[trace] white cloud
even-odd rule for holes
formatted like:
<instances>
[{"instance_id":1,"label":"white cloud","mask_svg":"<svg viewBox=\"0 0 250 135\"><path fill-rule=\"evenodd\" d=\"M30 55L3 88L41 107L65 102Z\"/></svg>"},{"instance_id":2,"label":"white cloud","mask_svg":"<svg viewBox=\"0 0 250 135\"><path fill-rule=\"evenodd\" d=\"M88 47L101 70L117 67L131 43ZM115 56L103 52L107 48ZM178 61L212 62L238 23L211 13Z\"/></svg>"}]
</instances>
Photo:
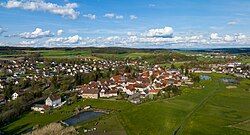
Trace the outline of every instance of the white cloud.
<instances>
[{"instance_id":1,"label":"white cloud","mask_svg":"<svg viewBox=\"0 0 250 135\"><path fill-rule=\"evenodd\" d=\"M202 35L179 36L173 36L172 38L156 37L149 37L138 34L137 35L129 33L128 36L113 36L107 37L87 38L83 38L77 35L64 38L50 38L50 39L46 41L47 45L54 46L67 46L71 47L86 46L95 46L99 47L112 46L133 47L143 47L141 46L148 47L161 46L161 47L165 46L169 46L176 47L174 46L185 47L198 47L203 46L212 47L217 44L222 45L228 45L237 43L240 45L246 45L250 43L250 39L242 34L238 34L234 36L230 35L226 35L221 38L214 38L218 40L213 40L209 37L205 37ZM242 38L239 37L244 37Z\"/></svg>"},{"instance_id":2,"label":"white cloud","mask_svg":"<svg viewBox=\"0 0 250 135\"><path fill-rule=\"evenodd\" d=\"M113 13L106 13L104 16L104 17L109 18L111 19L115 17L115 14Z\"/></svg>"},{"instance_id":3,"label":"white cloud","mask_svg":"<svg viewBox=\"0 0 250 135\"><path fill-rule=\"evenodd\" d=\"M149 30L145 33L128 32L127 35L114 36L104 37L83 38L79 35L75 35L67 37L58 37L50 38L46 40L40 40L39 42L31 41L23 41L18 44L21 45L44 45L52 47L54 46L71 47L94 46L99 47L110 46L133 47L165 47L169 46L174 47L198 47L202 46L211 47L218 47L214 45L221 45L219 46L236 44L240 46L246 45L245 46L250 44L250 37L247 36L241 33L235 34L231 34L221 35L217 33L212 33L208 36L201 35L182 35L180 34L176 36L173 35L173 29L170 27L166 27L161 29L153 29ZM37 35L34 33L40 33L42 30L36 30L30 35ZM39 32L34 32L36 31L41 31Z\"/></svg>"},{"instance_id":4,"label":"white cloud","mask_svg":"<svg viewBox=\"0 0 250 135\"><path fill-rule=\"evenodd\" d=\"M247 36L241 33L237 34L236 34L235 38L238 40L243 40L247 38Z\"/></svg>"},{"instance_id":5,"label":"white cloud","mask_svg":"<svg viewBox=\"0 0 250 135\"><path fill-rule=\"evenodd\" d=\"M235 36L228 35L228 34L224 36L219 36L219 34L217 33L211 33L210 38L210 43L217 44L215 43L219 44L230 43L237 41L235 40L238 39L237 35ZM244 36L239 35L238 34L239 38L243 38Z\"/></svg>"},{"instance_id":6,"label":"white cloud","mask_svg":"<svg viewBox=\"0 0 250 135\"><path fill-rule=\"evenodd\" d=\"M111 19L122 19L125 18L121 15L117 15L114 13L107 13L102 17L105 17Z\"/></svg>"},{"instance_id":7,"label":"white cloud","mask_svg":"<svg viewBox=\"0 0 250 135\"><path fill-rule=\"evenodd\" d=\"M234 37L229 35L225 35L224 39L226 42L230 42L235 41Z\"/></svg>"},{"instance_id":8,"label":"white cloud","mask_svg":"<svg viewBox=\"0 0 250 135\"><path fill-rule=\"evenodd\" d=\"M121 15L118 15L117 14L116 19L122 19L125 18Z\"/></svg>"},{"instance_id":9,"label":"white cloud","mask_svg":"<svg viewBox=\"0 0 250 135\"><path fill-rule=\"evenodd\" d=\"M212 40L220 40L222 38L218 36L218 33L211 33L210 38Z\"/></svg>"},{"instance_id":10,"label":"white cloud","mask_svg":"<svg viewBox=\"0 0 250 135\"><path fill-rule=\"evenodd\" d=\"M151 29L147 31L144 35L148 37L156 37L171 38L173 36L173 32L174 32L172 27L164 27L166 28L155 29Z\"/></svg>"},{"instance_id":11,"label":"white cloud","mask_svg":"<svg viewBox=\"0 0 250 135\"><path fill-rule=\"evenodd\" d=\"M230 25L235 25L239 22L235 21L231 21L226 24Z\"/></svg>"},{"instance_id":12,"label":"white cloud","mask_svg":"<svg viewBox=\"0 0 250 135\"><path fill-rule=\"evenodd\" d=\"M51 38L46 41L46 44L74 44L79 43L82 39L83 38L77 35L73 35L75 36L72 36L64 38L60 37L61 38Z\"/></svg>"},{"instance_id":13,"label":"white cloud","mask_svg":"<svg viewBox=\"0 0 250 135\"><path fill-rule=\"evenodd\" d=\"M85 17L91 20L95 20L96 19L96 15L92 14L87 14L82 16Z\"/></svg>"},{"instance_id":14,"label":"white cloud","mask_svg":"<svg viewBox=\"0 0 250 135\"><path fill-rule=\"evenodd\" d=\"M75 19L80 15L78 14L81 14L74 9L78 7L78 4L76 3L68 3L65 5L59 5L54 3L46 2L43 0L20 0L22 1L14 0L9 0L5 3L1 3L1 7L2 6L6 8L18 8L26 10L35 11L44 11L59 15L68 17L71 19Z\"/></svg>"},{"instance_id":15,"label":"white cloud","mask_svg":"<svg viewBox=\"0 0 250 135\"><path fill-rule=\"evenodd\" d=\"M73 44L77 43L83 39L79 36L77 35L74 36L68 37L69 38L65 41L64 42L64 43L68 43Z\"/></svg>"},{"instance_id":16,"label":"white cloud","mask_svg":"<svg viewBox=\"0 0 250 135\"><path fill-rule=\"evenodd\" d=\"M32 39L46 37L52 36L51 32L48 30L49 31L44 31L40 28L36 28L33 32L28 32L20 33L18 36L22 38L28 39Z\"/></svg>"},{"instance_id":17,"label":"white cloud","mask_svg":"<svg viewBox=\"0 0 250 135\"><path fill-rule=\"evenodd\" d=\"M138 17L134 15L130 15L130 19L133 20L137 19Z\"/></svg>"},{"instance_id":18,"label":"white cloud","mask_svg":"<svg viewBox=\"0 0 250 135\"><path fill-rule=\"evenodd\" d=\"M23 45L28 46L37 44L35 43L37 42L33 40L31 41L23 41L19 42L19 45Z\"/></svg>"},{"instance_id":19,"label":"white cloud","mask_svg":"<svg viewBox=\"0 0 250 135\"><path fill-rule=\"evenodd\" d=\"M65 32L61 29L57 31L57 35L59 36L63 34L61 33Z\"/></svg>"}]
</instances>

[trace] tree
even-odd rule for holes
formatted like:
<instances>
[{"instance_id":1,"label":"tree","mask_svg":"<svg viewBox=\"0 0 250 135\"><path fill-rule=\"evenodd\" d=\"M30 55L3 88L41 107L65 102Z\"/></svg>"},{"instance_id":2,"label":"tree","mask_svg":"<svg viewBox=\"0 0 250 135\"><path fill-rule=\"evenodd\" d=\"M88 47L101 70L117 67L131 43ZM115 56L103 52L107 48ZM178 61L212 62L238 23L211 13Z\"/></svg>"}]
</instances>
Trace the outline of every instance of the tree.
<instances>
[{"instance_id":1,"label":"tree","mask_svg":"<svg viewBox=\"0 0 250 135\"><path fill-rule=\"evenodd\" d=\"M165 95L163 96L167 97L170 97L170 94L179 95L180 95L181 91L180 90L177 86L173 85L171 85L167 87L162 90L165 91Z\"/></svg>"},{"instance_id":2,"label":"tree","mask_svg":"<svg viewBox=\"0 0 250 135\"><path fill-rule=\"evenodd\" d=\"M70 87L67 81L63 81L61 85L60 86L60 90L65 91L67 91L69 88Z\"/></svg>"},{"instance_id":3,"label":"tree","mask_svg":"<svg viewBox=\"0 0 250 135\"><path fill-rule=\"evenodd\" d=\"M182 65L180 67L182 75L184 72L184 65Z\"/></svg>"},{"instance_id":4,"label":"tree","mask_svg":"<svg viewBox=\"0 0 250 135\"><path fill-rule=\"evenodd\" d=\"M11 99L12 95L14 92L13 88L13 84L11 81L11 83L7 85L4 89L4 94L7 99Z\"/></svg>"},{"instance_id":5,"label":"tree","mask_svg":"<svg viewBox=\"0 0 250 135\"><path fill-rule=\"evenodd\" d=\"M116 69L112 72L114 72L114 75L119 75L119 71L120 70Z\"/></svg>"},{"instance_id":6,"label":"tree","mask_svg":"<svg viewBox=\"0 0 250 135\"><path fill-rule=\"evenodd\" d=\"M75 84L78 85L82 84L84 82L84 78L82 74L81 73L77 73L75 76Z\"/></svg>"},{"instance_id":7,"label":"tree","mask_svg":"<svg viewBox=\"0 0 250 135\"><path fill-rule=\"evenodd\" d=\"M200 81L200 79L199 75L193 74L190 75L193 81L197 83L201 82Z\"/></svg>"},{"instance_id":8,"label":"tree","mask_svg":"<svg viewBox=\"0 0 250 135\"><path fill-rule=\"evenodd\" d=\"M176 66L173 64L171 64L171 69L176 69Z\"/></svg>"},{"instance_id":9,"label":"tree","mask_svg":"<svg viewBox=\"0 0 250 135\"><path fill-rule=\"evenodd\" d=\"M53 76L51 79L51 85L53 89L58 89L59 87L59 83L58 85L59 79L57 76Z\"/></svg>"},{"instance_id":10,"label":"tree","mask_svg":"<svg viewBox=\"0 0 250 135\"><path fill-rule=\"evenodd\" d=\"M181 92L179 88L177 86L171 85L170 88L173 94L176 95L180 95L180 91Z\"/></svg>"},{"instance_id":11,"label":"tree","mask_svg":"<svg viewBox=\"0 0 250 135\"><path fill-rule=\"evenodd\" d=\"M28 82L31 82L26 79L21 79L19 82L19 87L22 89L24 89L30 86L30 83Z\"/></svg>"},{"instance_id":12,"label":"tree","mask_svg":"<svg viewBox=\"0 0 250 135\"><path fill-rule=\"evenodd\" d=\"M127 73L131 73L132 67L127 65L126 64L124 72Z\"/></svg>"},{"instance_id":13,"label":"tree","mask_svg":"<svg viewBox=\"0 0 250 135\"><path fill-rule=\"evenodd\" d=\"M187 66L185 69L185 76L188 76L189 72Z\"/></svg>"}]
</instances>

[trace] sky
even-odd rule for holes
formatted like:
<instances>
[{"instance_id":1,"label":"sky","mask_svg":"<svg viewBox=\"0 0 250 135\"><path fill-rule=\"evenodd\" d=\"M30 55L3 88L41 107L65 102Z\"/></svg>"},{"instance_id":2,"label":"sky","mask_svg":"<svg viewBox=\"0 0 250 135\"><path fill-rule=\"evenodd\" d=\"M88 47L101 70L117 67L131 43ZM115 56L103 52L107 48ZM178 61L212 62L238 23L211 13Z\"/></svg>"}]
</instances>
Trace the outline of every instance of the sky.
<instances>
[{"instance_id":1,"label":"sky","mask_svg":"<svg viewBox=\"0 0 250 135\"><path fill-rule=\"evenodd\" d=\"M87 47L91 46L100 47L114 46L121 47L144 48L216 48L239 47L250 47L250 0L0 0L0 46L41 47Z\"/></svg>"}]
</instances>

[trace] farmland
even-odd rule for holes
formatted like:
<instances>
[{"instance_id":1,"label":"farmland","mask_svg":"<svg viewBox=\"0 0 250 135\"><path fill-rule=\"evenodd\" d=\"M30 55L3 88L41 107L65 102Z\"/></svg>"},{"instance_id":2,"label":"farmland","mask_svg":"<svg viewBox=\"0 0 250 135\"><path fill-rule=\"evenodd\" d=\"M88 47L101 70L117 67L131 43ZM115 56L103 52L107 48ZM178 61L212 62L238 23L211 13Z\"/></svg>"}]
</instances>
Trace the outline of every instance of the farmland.
<instances>
[{"instance_id":1,"label":"farmland","mask_svg":"<svg viewBox=\"0 0 250 135\"><path fill-rule=\"evenodd\" d=\"M151 101L137 105L133 105L125 101L92 100L82 100L70 106L66 106L58 110L51 111L50 114L38 114L32 112L24 115L18 120L2 128L2 130L8 133L13 133L17 131L23 131L26 129L36 125L45 125L51 122L54 122L65 119L74 114L74 108L78 106L90 105L94 107L109 110L111 111L111 113L100 118L86 123L81 123L76 126L77 130L83 133L83 129L88 128L95 127L95 122L98 121L97 129L96 133L103 133L104 131L107 133L114 134L118 133L125 134L171 134L180 126L179 134L221 134L225 133L230 134L249 134L249 122L248 124L250 114L249 105L250 100L249 89L249 80L242 79L235 89L227 89L225 84L218 80L226 75L212 74L212 80L200 82L205 87L201 89L182 87L182 95L173 98ZM236 124L242 124L240 126Z\"/></svg>"}]
</instances>

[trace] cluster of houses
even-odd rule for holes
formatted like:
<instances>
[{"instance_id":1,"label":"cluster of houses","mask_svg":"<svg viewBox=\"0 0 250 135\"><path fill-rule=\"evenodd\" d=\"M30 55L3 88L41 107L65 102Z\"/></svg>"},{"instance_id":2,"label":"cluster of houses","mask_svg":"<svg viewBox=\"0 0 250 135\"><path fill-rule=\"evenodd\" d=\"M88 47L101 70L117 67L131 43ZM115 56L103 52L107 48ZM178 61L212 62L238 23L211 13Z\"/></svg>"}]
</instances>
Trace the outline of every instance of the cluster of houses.
<instances>
[{"instance_id":1,"label":"cluster of houses","mask_svg":"<svg viewBox=\"0 0 250 135\"><path fill-rule=\"evenodd\" d=\"M10 82L14 82L15 85L18 85L22 78L23 79L31 81L34 80L36 81L40 79L45 78L51 77L57 75L65 75L74 76L78 73L89 73L98 69L102 70L106 70L109 69L113 70L124 64L133 65L134 63L132 62L130 63L122 61L100 60L93 59L89 58L83 58L76 64L64 62L58 63L54 61L50 62L46 61L37 61L18 59L20 60L8 60L0 61L0 72L5 74L5 76L1 77L0 80L0 96L3 91L4 87ZM12 94L12 100L14 100L25 92L24 90L19 90L21 91L17 91Z\"/></svg>"},{"instance_id":2,"label":"cluster of houses","mask_svg":"<svg viewBox=\"0 0 250 135\"><path fill-rule=\"evenodd\" d=\"M225 73L232 74L238 77L246 78L250 78L250 65L243 64L238 62L232 62L234 63L220 64L211 64L210 66L212 71L214 72L221 73Z\"/></svg>"},{"instance_id":3,"label":"cluster of houses","mask_svg":"<svg viewBox=\"0 0 250 135\"><path fill-rule=\"evenodd\" d=\"M233 63L219 64L209 64L207 68L205 69L193 68L189 69L189 72L200 73L221 73L232 74L238 77L246 78L250 78L250 65L243 64L238 62L231 62Z\"/></svg>"},{"instance_id":4,"label":"cluster of houses","mask_svg":"<svg viewBox=\"0 0 250 135\"><path fill-rule=\"evenodd\" d=\"M230 59L234 59L238 57L235 55L223 53L215 52L210 52L208 53L200 53L188 54L185 55L189 56L193 56L207 58L214 59L215 58Z\"/></svg>"},{"instance_id":5,"label":"cluster of houses","mask_svg":"<svg viewBox=\"0 0 250 135\"><path fill-rule=\"evenodd\" d=\"M129 96L129 100L134 103L138 103L140 102L140 98L144 98L150 95L155 95L157 94L164 88L171 85L180 86L184 80L188 80L188 77L183 76L178 70L166 70L157 65L153 67L138 74L137 77L133 78L130 74L126 73L122 75L117 75L112 77L108 80L102 81L96 81L98 82L93 81L88 84L85 84L77 87L77 91L79 91L79 95L83 98L92 98L96 99L101 98L107 98L114 97L118 96L118 93L123 93Z\"/></svg>"},{"instance_id":6,"label":"cluster of houses","mask_svg":"<svg viewBox=\"0 0 250 135\"><path fill-rule=\"evenodd\" d=\"M83 73L87 73L91 72L97 68L97 67L101 70L106 69L110 69L108 68L114 69L125 63L121 61L99 60L87 58L80 60L79 64L74 64L65 62L59 63L53 61L48 63L49 62L39 61L35 61L35 62L27 60L11 61L0 61L0 71L5 73L6 75L10 77L11 78L2 78L2 82L4 80L10 79L17 80L17 85L18 83L18 78L24 77L28 78L33 79L48 77L49 77L60 74L66 75L70 75L74 76L77 72ZM0 88L3 87L1 83Z\"/></svg>"}]
</instances>

